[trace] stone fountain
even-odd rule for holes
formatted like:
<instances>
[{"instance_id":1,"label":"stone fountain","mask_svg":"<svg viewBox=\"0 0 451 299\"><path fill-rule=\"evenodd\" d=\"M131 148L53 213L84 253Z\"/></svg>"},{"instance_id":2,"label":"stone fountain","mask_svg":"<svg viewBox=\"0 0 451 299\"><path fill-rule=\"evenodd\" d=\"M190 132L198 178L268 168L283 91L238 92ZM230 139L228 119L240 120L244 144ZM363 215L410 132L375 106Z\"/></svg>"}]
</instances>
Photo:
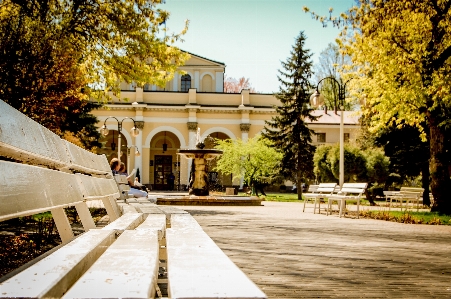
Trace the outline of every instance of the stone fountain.
<instances>
[{"instance_id":1,"label":"stone fountain","mask_svg":"<svg viewBox=\"0 0 451 299\"><path fill-rule=\"evenodd\" d=\"M222 151L214 149L204 149L205 145L201 137L199 128L198 127L196 137L196 148L192 149L178 149L177 154L188 158L193 159L190 173L189 188L188 196L184 195L168 195L160 197L157 197L157 204L160 205L261 205L261 199L254 196L216 196L209 196L209 182L208 175L206 171L206 164L208 160L211 160L218 156L222 155Z\"/></svg>"},{"instance_id":2,"label":"stone fountain","mask_svg":"<svg viewBox=\"0 0 451 299\"><path fill-rule=\"evenodd\" d=\"M198 128L196 136L196 149L179 149L177 153L182 156L184 156L187 158L193 159L191 168L189 184L189 195L202 196L209 196L209 181L208 176L206 172L206 162L213 159L218 156L222 154L222 150L210 149L204 149L205 145L201 138L200 133L200 129Z\"/></svg>"}]
</instances>

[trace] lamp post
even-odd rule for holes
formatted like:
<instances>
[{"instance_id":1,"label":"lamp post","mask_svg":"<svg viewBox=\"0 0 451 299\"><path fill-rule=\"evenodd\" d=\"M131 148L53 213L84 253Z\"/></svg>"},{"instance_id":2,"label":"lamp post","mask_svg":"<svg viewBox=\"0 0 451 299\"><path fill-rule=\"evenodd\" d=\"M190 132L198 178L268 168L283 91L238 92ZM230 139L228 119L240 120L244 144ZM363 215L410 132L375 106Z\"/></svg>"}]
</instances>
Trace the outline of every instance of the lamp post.
<instances>
[{"instance_id":1,"label":"lamp post","mask_svg":"<svg viewBox=\"0 0 451 299\"><path fill-rule=\"evenodd\" d=\"M345 83L341 84L338 80L333 77L327 77L320 80L317 85L315 93L310 97L310 102L312 106L317 107L324 103L324 97L319 91L319 86L322 81L328 79L333 81L338 87L338 98L334 96L334 110L337 115L337 106L339 106L340 110L340 131L339 144L340 148L339 171L339 184L342 188L344 181L344 129L343 118L344 104L346 92L346 85L352 78L346 81ZM339 104L337 105L337 99Z\"/></svg>"},{"instance_id":2,"label":"lamp post","mask_svg":"<svg viewBox=\"0 0 451 299\"><path fill-rule=\"evenodd\" d=\"M119 121L116 117L110 116L105 119L104 124L100 130L101 135L107 136L109 132L108 128L106 127L106 123L108 119L113 118L117 121L118 125L118 158L120 161L121 143L121 137L122 123L124 120L129 119L133 121L134 125L131 130L130 132L133 137L135 137L139 135L139 130L136 126L135 120L133 118L127 117Z\"/></svg>"}]
</instances>

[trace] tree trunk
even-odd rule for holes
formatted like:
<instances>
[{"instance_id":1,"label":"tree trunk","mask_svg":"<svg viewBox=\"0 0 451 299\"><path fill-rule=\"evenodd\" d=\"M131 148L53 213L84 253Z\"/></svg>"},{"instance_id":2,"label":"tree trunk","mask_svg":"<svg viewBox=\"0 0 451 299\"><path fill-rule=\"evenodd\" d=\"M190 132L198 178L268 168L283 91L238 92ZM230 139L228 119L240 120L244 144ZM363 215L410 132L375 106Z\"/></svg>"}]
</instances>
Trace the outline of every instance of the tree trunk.
<instances>
[{"instance_id":1,"label":"tree trunk","mask_svg":"<svg viewBox=\"0 0 451 299\"><path fill-rule=\"evenodd\" d=\"M298 164L297 177L296 184L297 190L298 200L302 200L302 173L300 169L301 162L300 164L298 160Z\"/></svg>"},{"instance_id":2,"label":"tree trunk","mask_svg":"<svg viewBox=\"0 0 451 299\"><path fill-rule=\"evenodd\" d=\"M443 132L438 128L438 120L436 116L429 116L430 140L430 164L431 186L431 190L434 197L434 202L430 211L434 211L445 214L451 215L451 197L450 174L448 169L448 165L446 157L446 149L444 143L445 137Z\"/></svg>"},{"instance_id":3,"label":"tree trunk","mask_svg":"<svg viewBox=\"0 0 451 299\"><path fill-rule=\"evenodd\" d=\"M431 203L429 194L430 176L429 165L428 163L424 163L422 166L422 188L424 188L423 199L423 205L430 206L431 206Z\"/></svg>"}]
</instances>

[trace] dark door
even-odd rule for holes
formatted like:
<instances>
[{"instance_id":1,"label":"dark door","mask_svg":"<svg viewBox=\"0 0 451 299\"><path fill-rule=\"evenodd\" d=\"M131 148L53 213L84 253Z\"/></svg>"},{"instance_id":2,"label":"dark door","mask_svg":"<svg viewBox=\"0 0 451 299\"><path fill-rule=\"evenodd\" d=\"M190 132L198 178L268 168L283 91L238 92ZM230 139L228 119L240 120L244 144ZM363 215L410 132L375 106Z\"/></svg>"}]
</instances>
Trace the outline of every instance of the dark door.
<instances>
[{"instance_id":1,"label":"dark door","mask_svg":"<svg viewBox=\"0 0 451 299\"><path fill-rule=\"evenodd\" d=\"M168 176L172 173L172 155L156 155L155 158L155 163L154 182L154 186L155 190L167 190L168 188L168 184L167 180Z\"/></svg>"}]
</instances>

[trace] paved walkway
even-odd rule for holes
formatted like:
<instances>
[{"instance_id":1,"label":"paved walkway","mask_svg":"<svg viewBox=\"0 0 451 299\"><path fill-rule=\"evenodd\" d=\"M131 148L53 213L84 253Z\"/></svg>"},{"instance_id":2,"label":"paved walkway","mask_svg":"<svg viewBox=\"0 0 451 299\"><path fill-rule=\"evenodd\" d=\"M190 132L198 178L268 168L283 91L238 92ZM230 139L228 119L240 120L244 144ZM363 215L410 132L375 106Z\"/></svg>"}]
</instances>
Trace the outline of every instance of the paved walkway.
<instances>
[{"instance_id":1,"label":"paved walkway","mask_svg":"<svg viewBox=\"0 0 451 299\"><path fill-rule=\"evenodd\" d=\"M256 207L180 206L185 210L192 214L208 234L218 245L270 298L451 298L451 226L413 225L366 219L339 218L335 215L331 216L313 214L310 209L303 214L301 203L264 202L264 206Z\"/></svg>"}]
</instances>

